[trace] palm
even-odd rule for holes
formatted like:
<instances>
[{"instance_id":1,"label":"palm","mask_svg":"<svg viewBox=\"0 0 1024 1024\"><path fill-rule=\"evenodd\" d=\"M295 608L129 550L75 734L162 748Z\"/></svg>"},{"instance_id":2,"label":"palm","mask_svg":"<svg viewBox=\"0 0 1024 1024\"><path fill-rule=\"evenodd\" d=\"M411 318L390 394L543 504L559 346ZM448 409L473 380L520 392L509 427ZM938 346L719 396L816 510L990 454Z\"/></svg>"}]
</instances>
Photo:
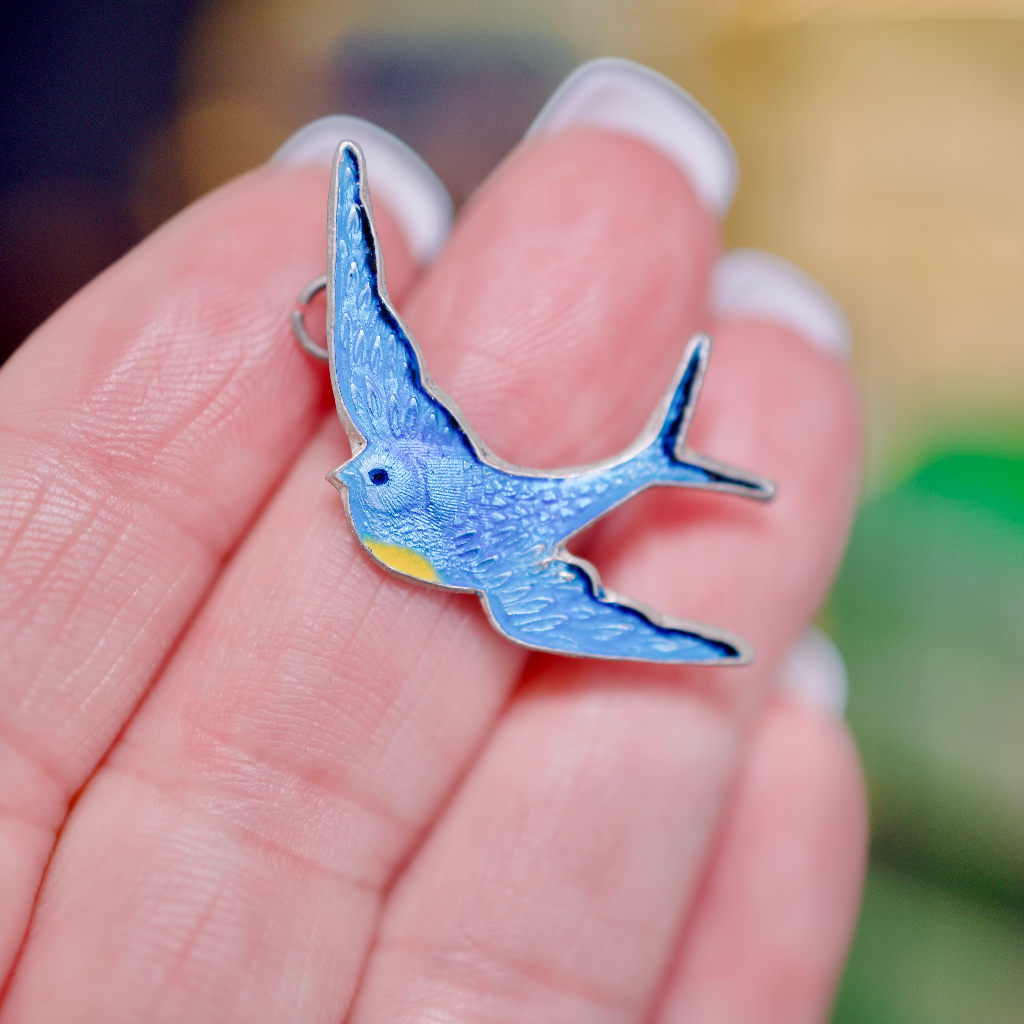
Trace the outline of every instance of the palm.
<instances>
[{"instance_id":1,"label":"palm","mask_svg":"<svg viewBox=\"0 0 1024 1024\"><path fill-rule=\"evenodd\" d=\"M691 436L701 452L763 471L781 485L775 504L753 508L698 493L649 493L580 542L614 588L677 614L725 625L752 640L759 658L751 668L687 670L530 657L491 630L474 598L431 591L388 577L361 552L323 475L345 459L348 447L326 394L326 375L290 342L285 314L299 285L323 267L324 173L258 170L176 220L74 299L25 346L0 375L0 966L11 973L0 1021L223 1021L805 1021L824 1013L850 923L862 829L855 764L840 730L778 703L759 714L774 667L814 613L839 555L856 488L856 419L843 371L783 329L750 322L707 323L705 295L716 230L680 175L652 150L609 134L573 133L515 154L466 213L439 261L420 279L385 208L376 210L392 293L424 347L434 374L500 456L534 466L578 464L614 453L638 431L693 331L711 325L718 347Z\"/></svg>"}]
</instances>

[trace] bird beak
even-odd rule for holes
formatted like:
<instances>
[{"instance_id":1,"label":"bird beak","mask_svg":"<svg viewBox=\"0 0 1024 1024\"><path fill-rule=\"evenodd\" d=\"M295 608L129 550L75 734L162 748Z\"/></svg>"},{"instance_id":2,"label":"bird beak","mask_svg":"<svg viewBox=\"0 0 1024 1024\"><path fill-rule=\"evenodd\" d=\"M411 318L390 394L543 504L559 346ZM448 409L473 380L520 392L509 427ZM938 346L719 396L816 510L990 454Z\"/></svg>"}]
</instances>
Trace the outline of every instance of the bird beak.
<instances>
[{"instance_id":1,"label":"bird beak","mask_svg":"<svg viewBox=\"0 0 1024 1024\"><path fill-rule=\"evenodd\" d=\"M338 468L327 474L326 479L341 492L345 491L347 489L347 485L342 475L342 469Z\"/></svg>"}]
</instances>

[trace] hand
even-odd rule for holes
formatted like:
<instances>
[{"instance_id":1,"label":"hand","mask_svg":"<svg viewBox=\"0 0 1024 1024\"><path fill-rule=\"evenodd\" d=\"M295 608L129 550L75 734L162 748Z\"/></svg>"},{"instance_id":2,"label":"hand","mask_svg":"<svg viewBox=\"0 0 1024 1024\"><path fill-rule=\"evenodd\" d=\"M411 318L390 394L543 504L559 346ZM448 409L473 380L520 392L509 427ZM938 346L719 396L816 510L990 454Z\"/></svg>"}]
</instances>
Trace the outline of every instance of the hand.
<instances>
[{"instance_id":1,"label":"hand","mask_svg":"<svg viewBox=\"0 0 1024 1024\"><path fill-rule=\"evenodd\" d=\"M664 488L636 500L580 542L612 587L673 614L730 628L754 643L758 661L747 669L685 670L529 656L489 628L476 597L432 591L385 575L359 551L327 473L348 456L323 369L297 349L286 322L295 293L324 267L325 170L260 168L182 213L74 298L24 345L0 375L0 966L10 976L0 1021L581 1022L800 1024L825 1018L852 927L863 866L864 810L857 760L842 724L771 692L779 662L816 613L841 553L857 490L858 423L848 371L791 329L762 319L712 315L707 299L719 228L678 168L649 146L620 134L576 129L516 150L466 208L437 263L421 274L383 198L375 206L391 291L424 349L432 373L497 453L531 467L586 463L620 450L641 428L693 332L710 327L717 343L691 436L699 451L774 479L779 495L770 505Z\"/></svg>"}]
</instances>

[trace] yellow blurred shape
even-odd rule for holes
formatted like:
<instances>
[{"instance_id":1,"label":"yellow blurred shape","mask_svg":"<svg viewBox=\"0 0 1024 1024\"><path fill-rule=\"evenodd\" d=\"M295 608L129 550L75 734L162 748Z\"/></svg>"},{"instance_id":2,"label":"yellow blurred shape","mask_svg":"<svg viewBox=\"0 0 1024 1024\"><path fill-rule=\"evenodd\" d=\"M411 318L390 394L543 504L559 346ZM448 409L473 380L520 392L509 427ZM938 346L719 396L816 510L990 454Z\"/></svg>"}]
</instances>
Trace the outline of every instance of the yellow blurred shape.
<instances>
[{"instance_id":1,"label":"yellow blurred shape","mask_svg":"<svg viewBox=\"0 0 1024 1024\"><path fill-rule=\"evenodd\" d=\"M875 455L888 460L898 448L917 447L958 421L1018 418L1024 391L1024 58L1024 21L933 20L818 22L734 29L723 35L715 54L710 105L732 136L741 159L744 177L727 227L729 242L777 251L816 275L845 305L855 331L855 359L877 411Z\"/></svg>"},{"instance_id":2,"label":"yellow blurred shape","mask_svg":"<svg viewBox=\"0 0 1024 1024\"><path fill-rule=\"evenodd\" d=\"M754 24L785 24L813 18L822 21L900 21L914 19L935 19L939 18L980 19L1017 18L1024 16L1024 0L740 0L738 8L739 21Z\"/></svg>"}]
</instances>

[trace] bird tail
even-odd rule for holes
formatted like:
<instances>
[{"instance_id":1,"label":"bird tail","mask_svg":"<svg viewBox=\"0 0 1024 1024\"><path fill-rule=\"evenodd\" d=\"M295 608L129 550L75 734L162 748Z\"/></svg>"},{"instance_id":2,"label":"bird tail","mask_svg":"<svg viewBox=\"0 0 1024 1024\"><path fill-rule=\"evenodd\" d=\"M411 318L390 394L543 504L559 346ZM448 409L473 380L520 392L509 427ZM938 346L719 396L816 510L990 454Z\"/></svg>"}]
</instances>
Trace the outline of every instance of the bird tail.
<instances>
[{"instance_id":1,"label":"bird tail","mask_svg":"<svg viewBox=\"0 0 1024 1024\"><path fill-rule=\"evenodd\" d=\"M650 448L665 474L663 482L723 491L761 499L772 498L775 485L758 475L729 466L695 452L688 445L686 439L710 354L711 338L700 333L691 340L669 389L652 416L652 424L657 432Z\"/></svg>"}]
</instances>

